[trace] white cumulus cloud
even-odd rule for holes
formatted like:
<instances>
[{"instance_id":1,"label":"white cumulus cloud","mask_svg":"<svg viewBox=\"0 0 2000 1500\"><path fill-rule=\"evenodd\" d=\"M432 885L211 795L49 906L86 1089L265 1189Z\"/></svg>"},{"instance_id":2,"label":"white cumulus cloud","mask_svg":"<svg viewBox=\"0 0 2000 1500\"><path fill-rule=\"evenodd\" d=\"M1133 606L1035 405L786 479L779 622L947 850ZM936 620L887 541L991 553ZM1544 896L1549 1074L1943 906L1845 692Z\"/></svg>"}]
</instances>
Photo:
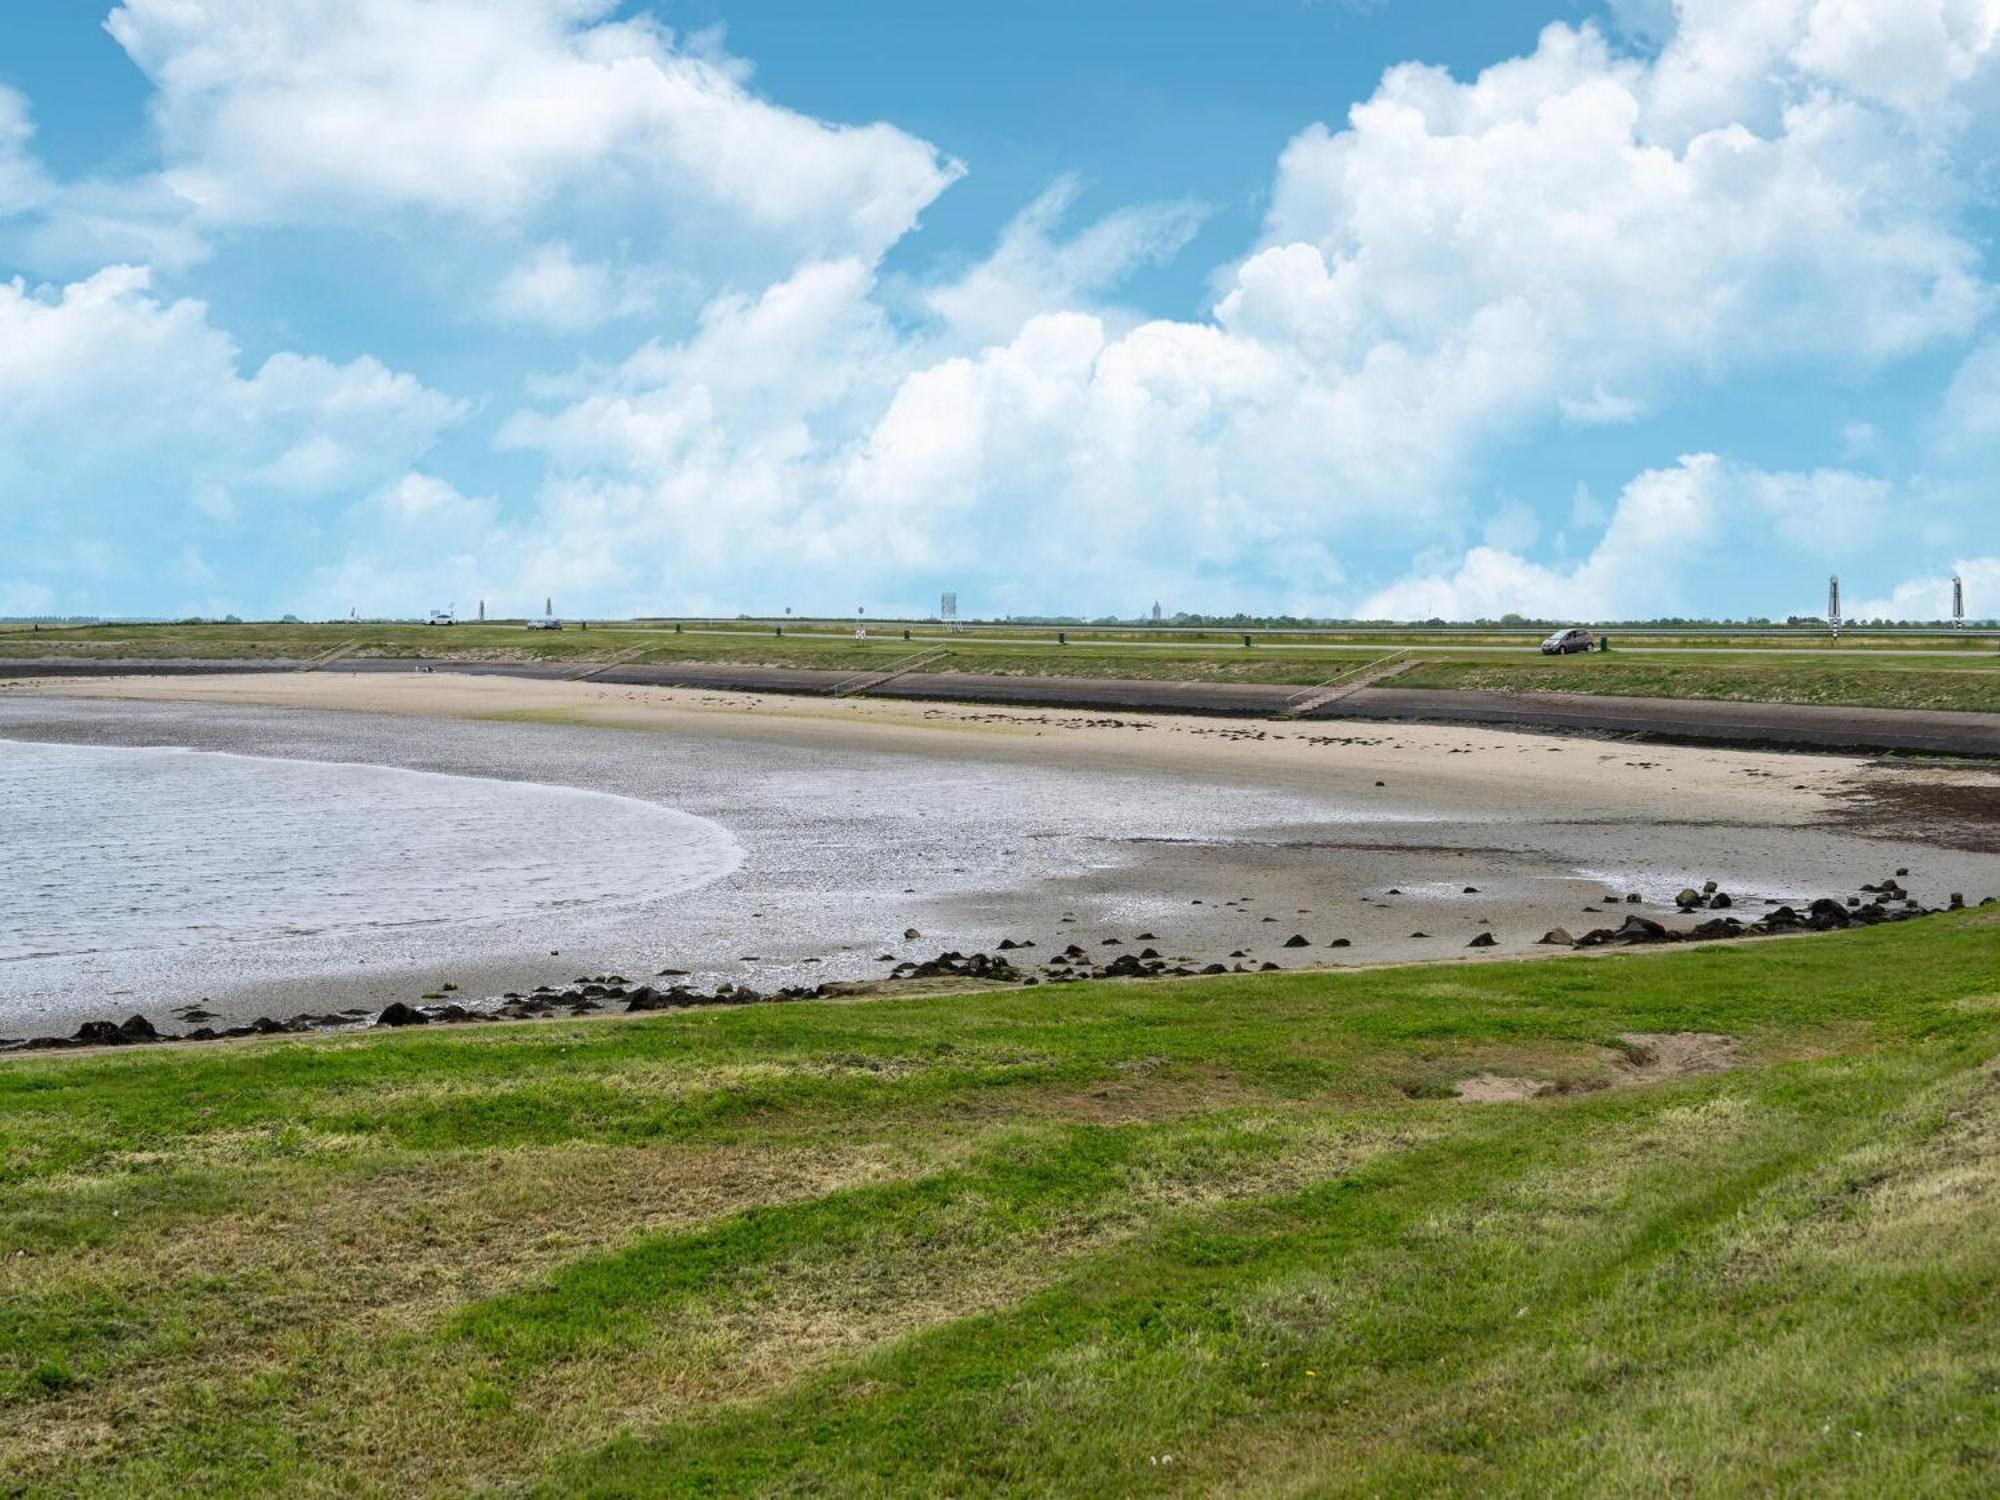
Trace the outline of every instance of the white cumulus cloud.
<instances>
[{"instance_id":1,"label":"white cumulus cloud","mask_svg":"<svg viewBox=\"0 0 2000 1500\"><path fill-rule=\"evenodd\" d=\"M614 19L615 0L125 0L106 24L154 84L168 183L210 223L324 223L401 208L510 224L564 202L586 204L635 228L683 217L780 240L803 255L874 254L894 242L961 169L926 144L888 125L833 126L762 100L747 88L742 67L710 50L686 47L648 18Z\"/></svg>"},{"instance_id":2,"label":"white cumulus cloud","mask_svg":"<svg viewBox=\"0 0 2000 1500\"><path fill-rule=\"evenodd\" d=\"M1366 618L1470 620L1517 614L1535 618L1614 620L1699 614L1701 593L1721 581L1741 598L1737 613L1781 617L1793 611L1795 600L1771 594L1770 558L1846 556L1873 543L1896 520L1891 487L1881 479L1844 471L1772 472L1728 464L1713 454L1697 454L1637 477L1624 489L1594 550L1572 567L1547 567L1496 544L1474 547L1450 570L1412 575L1368 598L1356 612Z\"/></svg>"},{"instance_id":3,"label":"white cumulus cloud","mask_svg":"<svg viewBox=\"0 0 2000 1500\"><path fill-rule=\"evenodd\" d=\"M61 289L0 282L0 522L17 541L9 561L27 568L142 577L168 537L183 542L189 531L268 521L271 508L357 494L398 474L467 412L464 405L368 358L339 363L282 352L245 374L235 343L211 324L201 302L161 300L144 269L114 266ZM84 555L74 548L78 538L96 538Z\"/></svg>"}]
</instances>

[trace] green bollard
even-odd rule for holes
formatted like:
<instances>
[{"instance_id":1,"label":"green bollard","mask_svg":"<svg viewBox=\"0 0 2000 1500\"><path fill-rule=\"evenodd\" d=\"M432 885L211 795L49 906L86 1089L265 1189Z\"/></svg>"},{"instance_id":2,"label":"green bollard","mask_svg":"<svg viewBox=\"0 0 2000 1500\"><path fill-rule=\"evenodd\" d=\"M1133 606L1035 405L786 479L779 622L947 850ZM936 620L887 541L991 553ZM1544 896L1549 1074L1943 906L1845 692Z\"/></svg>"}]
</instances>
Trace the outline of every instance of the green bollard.
<instances>
[{"instance_id":1,"label":"green bollard","mask_svg":"<svg viewBox=\"0 0 2000 1500\"><path fill-rule=\"evenodd\" d=\"M1599 639L1599 644L1598 649L1603 652L1608 652L1611 648L1611 639L1609 635L1602 635Z\"/></svg>"},{"instance_id":2,"label":"green bollard","mask_svg":"<svg viewBox=\"0 0 2000 1500\"><path fill-rule=\"evenodd\" d=\"M1066 632L1059 632L1057 642L1059 646L1067 646Z\"/></svg>"},{"instance_id":3,"label":"green bollard","mask_svg":"<svg viewBox=\"0 0 2000 1500\"><path fill-rule=\"evenodd\" d=\"M779 626L774 629L774 634L776 638L782 638L784 634L783 627Z\"/></svg>"},{"instance_id":4,"label":"green bollard","mask_svg":"<svg viewBox=\"0 0 2000 1500\"><path fill-rule=\"evenodd\" d=\"M682 622L676 622L674 628L674 633L679 634L683 633Z\"/></svg>"},{"instance_id":5,"label":"green bollard","mask_svg":"<svg viewBox=\"0 0 2000 1500\"><path fill-rule=\"evenodd\" d=\"M907 642L911 640L911 631L905 628L902 634L903 639Z\"/></svg>"},{"instance_id":6,"label":"green bollard","mask_svg":"<svg viewBox=\"0 0 2000 1500\"><path fill-rule=\"evenodd\" d=\"M1252 636L1246 632L1243 636L1243 646L1246 648L1252 648L1254 644Z\"/></svg>"}]
</instances>

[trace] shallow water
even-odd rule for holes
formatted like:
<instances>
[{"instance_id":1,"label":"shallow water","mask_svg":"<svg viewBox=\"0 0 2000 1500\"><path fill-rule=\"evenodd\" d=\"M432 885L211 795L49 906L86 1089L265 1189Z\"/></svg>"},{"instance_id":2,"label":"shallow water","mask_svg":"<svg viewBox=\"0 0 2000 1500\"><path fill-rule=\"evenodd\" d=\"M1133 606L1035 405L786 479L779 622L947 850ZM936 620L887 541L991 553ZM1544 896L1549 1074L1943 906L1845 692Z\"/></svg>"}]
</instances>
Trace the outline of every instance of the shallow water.
<instances>
[{"instance_id":1,"label":"shallow water","mask_svg":"<svg viewBox=\"0 0 2000 1500\"><path fill-rule=\"evenodd\" d=\"M563 911L658 899L727 876L741 858L736 841L716 823L644 801L586 790L353 764L330 764L178 749L52 745L0 740L0 849L5 851L5 879L0 881L0 963L320 939L338 939L361 956L387 930L536 918Z\"/></svg>"},{"instance_id":2,"label":"shallow water","mask_svg":"<svg viewBox=\"0 0 2000 1500\"><path fill-rule=\"evenodd\" d=\"M1118 759L1030 736L904 735L727 714L684 717L669 731L176 702L138 703L0 695L0 858L0 941L10 953L62 949L67 956L0 961L0 1036L50 1035L141 1010L170 1025L172 1007L195 1000L229 1021L413 1001L450 983L468 1000L612 971L639 979L671 970L701 989L729 981L760 988L880 976L895 962L1031 939L1044 954L1077 940L1093 950L1151 933L1170 958L1297 965L1459 957L1477 932L1495 933L1499 955L1537 953L1543 931L1599 924L1603 892L1640 892L1659 915L1679 887L1714 877L1753 911L1761 899L1807 900L1908 865L1920 900L2000 889L2000 859L1798 820L1745 823L1733 806L1618 785L1593 801L1553 774L1542 797L1493 797L1507 754L1606 756L1599 744L1477 739L1488 754L1392 778L1336 742L1289 766L1250 754L1216 765ZM120 763L122 811L102 792L42 788L93 753ZM20 786L31 751L44 774ZM222 756L148 749L167 743Z\"/></svg>"}]
</instances>

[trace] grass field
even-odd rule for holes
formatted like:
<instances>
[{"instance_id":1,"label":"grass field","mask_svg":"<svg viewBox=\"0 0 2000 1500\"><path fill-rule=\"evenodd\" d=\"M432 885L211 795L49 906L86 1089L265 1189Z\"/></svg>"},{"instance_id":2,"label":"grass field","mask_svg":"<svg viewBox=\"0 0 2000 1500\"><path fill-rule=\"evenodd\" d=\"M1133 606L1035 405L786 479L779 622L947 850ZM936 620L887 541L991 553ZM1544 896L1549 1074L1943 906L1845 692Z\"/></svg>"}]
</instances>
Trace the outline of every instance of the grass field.
<instances>
[{"instance_id":1,"label":"grass field","mask_svg":"<svg viewBox=\"0 0 2000 1500\"><path fill-rule=\"evenodd\" d=\"M28 1495L599 1494L1988 1494L2000 1465L2000 930L1990 909L1834 937L1584 959L793 1005L617 1020L16 1059L0 1065L0 1491ZM1729 1070L1633 1082L1631 1034L1687 1032L1735 1038ZM1549 1081L1549 1096L1492 1104L1447 1098L1455 1081L1487 1072Z\"/></svg>"},{"instance_id":2,"label":"grass field","mask_svg":"<svg viewBox=\"0 0 2000 1500\"><path fill-rule=\"evenodd\" d=\"M1072 633L1069 645L1056 645L1054 629L997 625L940 638L933 627L873 628L865 643L823 625L793 626L780 638L771 627L696 626L676 635L670 625L597 625L586 631L531 632L514 623L464 626L248 625L109 626L39 631L0 627L0 657L74 657L82 659L308 659L323 655L577 662L627 659L644 664L692 660L861 672L937 648L950 654L927 670L1314 685L1403 651L1415 665L1395 678L1396 686L1571 692L2000 712L2000 650L1982 639L1921 636L1848 638L1840 644L1809 634L1771 642L1668 635L1616 635L1612 652L1543 659L1529 642L1459 634L1395 639L1364 633L1320 637L1257 632L1247 649L1240 633L1213 631L1160 636Z\"/></svg>"}]
</instances>

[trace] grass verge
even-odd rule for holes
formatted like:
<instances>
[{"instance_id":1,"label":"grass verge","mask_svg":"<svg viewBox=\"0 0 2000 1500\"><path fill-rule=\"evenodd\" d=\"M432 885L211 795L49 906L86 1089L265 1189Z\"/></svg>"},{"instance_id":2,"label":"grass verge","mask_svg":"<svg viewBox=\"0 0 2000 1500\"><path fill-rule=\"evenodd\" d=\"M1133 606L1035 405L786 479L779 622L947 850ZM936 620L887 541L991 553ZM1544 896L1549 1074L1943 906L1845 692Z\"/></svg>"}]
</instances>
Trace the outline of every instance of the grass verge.
<instances>
[{"instance_id":1,"label":"grass verge","mask_svg":"<svg viewBox=\"0 0 2000 1500\"><path fill-rule=\"evenodd\" d=\"M2000 999L1993 986L2000 931L1990 910L1814 940L1509 965L1241 978L702 1012L625 1020L10 1060L0 1084L0 1491L31 1495L589 1493L1982 1494L2000 1456ZM1727 1070L1632 1084L1633 1037L1682 1031L1734 1037ZM1454 1082L1493 1073L1553 1081L1547 1096L1486 1105L1449 1098Z\"/></svg>"}]
</instances>

